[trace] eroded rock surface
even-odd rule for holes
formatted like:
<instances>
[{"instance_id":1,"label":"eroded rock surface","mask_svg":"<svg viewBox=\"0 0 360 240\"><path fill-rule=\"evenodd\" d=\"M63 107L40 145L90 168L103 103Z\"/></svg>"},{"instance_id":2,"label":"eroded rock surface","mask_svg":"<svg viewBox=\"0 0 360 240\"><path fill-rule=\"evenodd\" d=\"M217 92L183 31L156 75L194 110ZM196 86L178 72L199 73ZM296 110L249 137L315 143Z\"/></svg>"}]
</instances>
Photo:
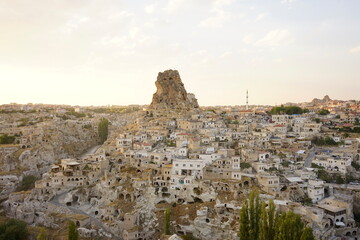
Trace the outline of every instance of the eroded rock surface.
<instances>
[{"instance_id":1,"label":"eroded rock surface","mask_svg":"<svg viewBox=\"0 0 360 240\"><path fill-rule=\"evenodd\" d=\"M187 92L182 82L178 70L168 70L159 73L155 84L157 88L156 94L155 92L150 107L156 110L165 109L188 110L200 107L199 106L194 94L188 93Z\"/></svg>"}]
</instances>

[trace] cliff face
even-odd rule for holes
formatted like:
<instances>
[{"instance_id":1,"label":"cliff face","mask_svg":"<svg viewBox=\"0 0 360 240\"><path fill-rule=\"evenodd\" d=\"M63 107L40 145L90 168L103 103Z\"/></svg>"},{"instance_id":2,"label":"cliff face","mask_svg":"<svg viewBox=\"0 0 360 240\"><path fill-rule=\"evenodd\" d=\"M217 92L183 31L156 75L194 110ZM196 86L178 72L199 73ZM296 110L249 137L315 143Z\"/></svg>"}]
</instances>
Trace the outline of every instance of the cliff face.
<instances>
[{"instance_id":1,"label":"cliff face","mask_svg":"<svg viewBox=\"0 0 360 240\"><path fill-rule=\"evenodd\" d=\"M168 70L159 73L155 84L157 88L156 94L155 92L150 107L155 110L164 109L187 110L190 110L194 108L198 108L199 106L195 97L194 94L188 94L182 82L179 74L177 70Z\"/></svg>"},{"instance_id":2,"label":"cliff face","mask_svg":"<svg viewBox=\"0 0 360 240\"><path fill-rule=\"evenodd\" d=\"M49 167L60 159L72 157L78 157L89 148L98 144L98 135L94 128L87 129L83 128L83 123L76 121L64 121L56 122L52 121L41 125L37 128L34 128L37 134L32 135L32 139L29 148L21 148L21 145L14 145L13 150L9 149L7 152L0 150L0 171L18 175L25 174L29 174L39 176L43 173L48 171Z\"/></svg>"}]
</instances>

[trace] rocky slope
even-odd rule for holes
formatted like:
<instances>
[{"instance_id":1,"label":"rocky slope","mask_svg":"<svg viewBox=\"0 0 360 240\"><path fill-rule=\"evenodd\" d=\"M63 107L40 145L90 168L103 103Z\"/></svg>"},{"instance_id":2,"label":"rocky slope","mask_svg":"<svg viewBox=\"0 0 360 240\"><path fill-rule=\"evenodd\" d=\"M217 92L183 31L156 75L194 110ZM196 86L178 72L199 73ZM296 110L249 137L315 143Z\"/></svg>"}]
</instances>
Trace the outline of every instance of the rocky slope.
<instances>
[{"instance_id":1,"label":"rocky slope","mask_svg":"<svg viewBox=\"0 0 360 240\"><path fill-rule=\"evenodd\" d=\"M88 149L98 144L98 135L95 123L91 128L84 128L84 122L70 120L64 121L60 120L58 121L47 121L31 127L24 127L22 138L26 138L29 140L24 144L0 145L0 175L3 179L10 178L15 180L0 182L0 199L3 200L7 198L10 192L14 191L18 183L22 180L23 176L29 175L33 175L40 178L42 174L47 172L53 164L64 158L74 158L78 157ZM24 133L26 131L31 133Z\"/></svg>"}]
</instances>

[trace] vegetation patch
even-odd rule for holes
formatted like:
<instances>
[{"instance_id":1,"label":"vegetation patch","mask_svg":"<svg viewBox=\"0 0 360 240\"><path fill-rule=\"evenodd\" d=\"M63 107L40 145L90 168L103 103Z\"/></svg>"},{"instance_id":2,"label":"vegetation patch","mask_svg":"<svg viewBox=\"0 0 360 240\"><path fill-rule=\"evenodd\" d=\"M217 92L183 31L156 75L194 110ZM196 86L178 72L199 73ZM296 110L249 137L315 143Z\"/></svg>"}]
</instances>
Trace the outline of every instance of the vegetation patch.
<instances>
[{"instance_id":1,"label":"vegetation patch","mask_svg":"<svg viewBox=\"0 0 360 240\"><path fill-rule=\"evenodd\" d=\"M282 104L280 107L273 107L270 111L269 113L272 115L286 114L291 115L296 114L300 114L309 112L309 110L307 109L303 109L297 106L286 106L285 108Z\"/></svg>"},{"instance_id":2,"label":"vegetation patch","mask_svg":"<svg viewBox=\"0 0 360 240\"><path fill-rule=\"evenodd\" d=\"M15 136L10 136L7 134L2 134L4 135L0 135L0 144L13 144L15 141Z\"/></svg>"},{"instance_id":3,"label":"vegetation patch","mask_svg":"<svg viewBox=\"0 0 360 240\"><path fill-rule=\"evenodd\" d=\"M18 187L17 187L16 191L26 191L30 190L35 187L35 182L37 179L36 177L32 175L27 175L29 176L25 176L21 182L20 182Z\"/></svg>"}]
</instances>

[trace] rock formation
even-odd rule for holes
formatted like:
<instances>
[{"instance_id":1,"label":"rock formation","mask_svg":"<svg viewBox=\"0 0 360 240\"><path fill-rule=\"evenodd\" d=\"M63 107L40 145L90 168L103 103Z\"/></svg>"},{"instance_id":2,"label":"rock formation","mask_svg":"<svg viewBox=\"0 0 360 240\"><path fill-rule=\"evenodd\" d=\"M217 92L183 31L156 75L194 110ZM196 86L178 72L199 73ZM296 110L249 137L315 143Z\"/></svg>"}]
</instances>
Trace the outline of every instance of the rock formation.
<instances>
[{"instance_id":1,"label":"rock formation","mask_svg":"<svg viewBox=\"0 0 360 240\"><path fill-rule=\"evenodd\" d=\"M327 95L323 97L323 99L314 98L311 102L311 103L315 104L319 104L326 103L332 101L332 99Z\"/></svg>"},{"instance_id":2,"label":"rock formation","mask_svg":"<svg viewBox=\"0 0 360 240\"><path fill-rule=\"evenodd\" d=\"M157 90L153 95L152 104L151 102L150 108L156 110L166 109L183 110L188 111L199 107L197 100L194 94L189 93L185 90L184 85L181 80L180 76L177 70L168 70L159 73L157 79L155 83Z\"/></svg>"},{"instance_id":3,"label":"rock formation","mask_svg":"<svg viewBox=\"0 0 360 240\"><path fill-rule=\"evenodd\" d=\"M327 94L325 97L324 95L323 101L328 102L333 100L331 99L330 98Z\"/></svg>"}]
</instances>

